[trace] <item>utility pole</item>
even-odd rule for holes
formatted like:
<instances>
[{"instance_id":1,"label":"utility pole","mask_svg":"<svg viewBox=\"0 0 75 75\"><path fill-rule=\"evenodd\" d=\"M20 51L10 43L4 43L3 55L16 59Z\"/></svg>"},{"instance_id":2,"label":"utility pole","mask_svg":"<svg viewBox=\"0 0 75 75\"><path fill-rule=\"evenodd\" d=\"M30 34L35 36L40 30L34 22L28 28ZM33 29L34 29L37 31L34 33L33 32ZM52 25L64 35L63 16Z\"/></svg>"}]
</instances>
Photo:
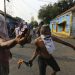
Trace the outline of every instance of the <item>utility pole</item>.
<instances>
[{"instance_id":1,"label":"utility pole","mask_svg":"<svg viewBox=\"0 0 75 75\"><path fill-rule=\"evenodd\" d=\"M6 0L4 0L4 11L5 21L6 19Z\"/></svg>"},{"instance_id":2,"label":"utility pole","mask_svg":"<svg viewBox=\"0 0 75 75\"><path fill-rule=\"evenodd\" d=\"M6 21L6 0L4 0L4 13L5 19ZM7 0L9 2L11 1Z\"/></svg>"}]
</instances>

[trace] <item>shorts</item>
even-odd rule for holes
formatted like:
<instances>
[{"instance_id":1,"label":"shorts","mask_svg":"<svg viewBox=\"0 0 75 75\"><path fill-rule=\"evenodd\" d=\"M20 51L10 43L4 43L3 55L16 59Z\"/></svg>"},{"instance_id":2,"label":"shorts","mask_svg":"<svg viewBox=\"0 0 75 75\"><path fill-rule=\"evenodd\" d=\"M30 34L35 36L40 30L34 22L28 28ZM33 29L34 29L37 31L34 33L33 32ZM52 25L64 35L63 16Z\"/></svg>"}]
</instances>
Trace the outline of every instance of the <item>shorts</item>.
<instances>
[{"instance_id":1,"label":"shorts","mask_svg":"<svg viewBox=\"0 0 75 75\"><path fill-rule=\"evenodd\" d=\"M38 63L39 67L40 75L46 75L46 66L48 65L56 72L60 71L60 67L58 65L56 61L53 57L52 55L50 58L44 58L40 56L38 58Z\"/></svg>"}]
</instances>

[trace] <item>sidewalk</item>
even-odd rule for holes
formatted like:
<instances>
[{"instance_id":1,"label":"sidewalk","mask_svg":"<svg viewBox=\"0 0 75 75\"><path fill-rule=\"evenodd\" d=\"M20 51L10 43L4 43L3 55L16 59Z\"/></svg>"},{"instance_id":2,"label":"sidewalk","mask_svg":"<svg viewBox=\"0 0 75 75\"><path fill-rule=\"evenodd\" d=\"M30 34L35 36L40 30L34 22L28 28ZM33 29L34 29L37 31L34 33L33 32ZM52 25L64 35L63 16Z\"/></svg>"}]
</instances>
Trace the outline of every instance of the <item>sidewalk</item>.
<instances>
[{"instance_id":1,"label":"sidewalk","mask_svg":"<svg viewBox=\"0 0 75 75\"><path fill-rule=\"evenodd\" d=\"M63 34L59 33L55 33L53 32L52 34L61 38L75 38L75 37L70 36Z\"/></svg>"}]
</instances>

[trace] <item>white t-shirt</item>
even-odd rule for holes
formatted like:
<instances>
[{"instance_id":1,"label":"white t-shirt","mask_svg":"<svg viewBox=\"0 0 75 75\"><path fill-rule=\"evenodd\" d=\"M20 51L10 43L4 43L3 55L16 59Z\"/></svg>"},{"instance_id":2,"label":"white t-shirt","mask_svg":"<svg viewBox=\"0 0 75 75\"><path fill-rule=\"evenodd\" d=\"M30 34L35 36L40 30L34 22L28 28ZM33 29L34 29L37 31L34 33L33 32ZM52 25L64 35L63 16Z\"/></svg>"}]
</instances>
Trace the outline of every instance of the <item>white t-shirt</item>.
<instances>
[{"instance_id":1,"label":"white t-shirt","mask_svg":"<svg viewBox=\"0 0 75 75\"><path fill-rule=\"evenodd\" d=\"M47 38L43 35L41 35L41 37L44 43L47 50L49 54L54 53L52 52L56 49L55 48L53 41L51 37Z\"/></svg>"}]
</instances>

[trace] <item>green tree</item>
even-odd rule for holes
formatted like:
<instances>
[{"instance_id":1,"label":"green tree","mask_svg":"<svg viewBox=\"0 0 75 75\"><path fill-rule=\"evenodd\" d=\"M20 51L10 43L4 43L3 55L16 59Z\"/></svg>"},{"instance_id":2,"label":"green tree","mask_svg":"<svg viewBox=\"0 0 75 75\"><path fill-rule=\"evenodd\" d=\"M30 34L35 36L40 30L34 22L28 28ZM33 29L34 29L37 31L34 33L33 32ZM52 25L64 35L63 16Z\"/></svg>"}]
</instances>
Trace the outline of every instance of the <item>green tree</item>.
<instances>
[{"instance_id":1,"label":"green tree","mask_svg":"<svg viewBox=\"0 0 75 75\"><path fill-rule=\"evenodd\" d=\"M62 3L62 6L64 10L68 8L68 9L72 7L74 5L74 1L72 0L63 0L59 1Z\"/></svg>"},{"instance_id":2,"label":"green tree","mask_svg":"<svg viewBox=\"0 0 75 75\"><path fill-rule=\"evenodd\" d=\"M44 6L39 10L39 13L38 18L44 21L44 23L49 24L51 19L52 19L58 14L60 13L58 11L59 9L56 3L54 5L48 4L50 5Z\"/></svg>"},{"instance_id":3,"label":"green tree","mask_svg":"<svg viewBox=\"0 0 75 75\"><path fill-rule=\"evenodd\" d=\"M32 27L37 27L38 26L38 22L36 21L32 21L31 20L30 25L32 25Z\"/></svg>"},{"instance_id":4,"label":"green tree","mask_svg":"<svg viewBox=\"0 0 75 75\"><path fill-rule=\"evenodd\" d=\"M59 2L52 5L53 4L46 5L42 7L41 8L39 11L38 18L42 20L44 23L49 24L50 23L50 19L51 20L57 16L58 15L62 13L67 10L73 6L74 6L75 2L72 0L63 0L59 1Z\"/></svg>"}]
</instances>

